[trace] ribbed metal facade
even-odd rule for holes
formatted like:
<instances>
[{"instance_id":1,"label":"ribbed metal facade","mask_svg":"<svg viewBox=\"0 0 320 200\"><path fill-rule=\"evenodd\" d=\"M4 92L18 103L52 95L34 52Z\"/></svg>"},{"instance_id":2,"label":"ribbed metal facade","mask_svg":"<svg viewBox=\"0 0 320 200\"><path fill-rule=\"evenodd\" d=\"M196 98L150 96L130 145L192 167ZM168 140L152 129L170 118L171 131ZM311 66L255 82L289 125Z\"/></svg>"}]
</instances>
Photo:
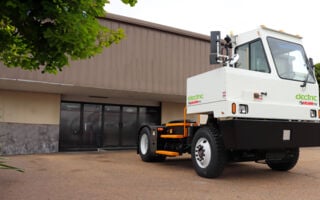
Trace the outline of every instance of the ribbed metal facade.
<instances>
[{"instance_id":1,"label":"ribbed metal facade","mask_svg":"<svg viewBox=\"0 0 320 200\"><path fill-rule=\"evenodd\" d=\"M61 148L77 148L118 147L135 146L138 123L164 123L171 120L183 118L183 108L185 103L186 77L212 69L215 66L209 66L209 56L210 42L208 36L134 19L108 14L107 18L101 18L100 22L104 25L113 29L122 28L125 32L126 38L106 49L101 54L86 60L72 61L70 65L56 75L43 74L39 71L26 71L19 68L7 68L0 63L0 132L5 134L0 139L0 146L5 148L0 149L0 154L13 154L58 152L58 143ZM70 105L65 109L60 105ZM109 113L110 108L116 108L115 110ZM34 131L29 131L31 127Z\"/></svg>"},{"instance_id":2,"label":"ribbed metal facade","mask_svg":"<svg viewBox=\"0 0 320 200\"><path fill-rule=\"evenodd\" d=\"M105 49L102 54L96 56L90 59L78 61L72 61L70 67L67 67L56 75L41 74L40 72L30 72L18 69L9 69L0 65L0 89L12 89L19 86L18 90L32 90L46 92L53 92L63 94L77 94L77 90L82 95L87 91L88 95L101 95L101 91L105 91L103 95L109 95L112 93L127 97L131 94L137 98L152 98L152 93L156 96L171 95L179 97L180 101L185 94L186 78L191 75L210 70L209 61L209 55L210 45L209 36L194 33L142 21L109 14L106 18L100 19L101 23L106 26L114 29L121 28L125 31L126 38L118 44L114 44L109 48ZM14 83L17 79L22 80L24 86ZM141 94L150 94L145 96Z\"/></svg>"}]
</instances>

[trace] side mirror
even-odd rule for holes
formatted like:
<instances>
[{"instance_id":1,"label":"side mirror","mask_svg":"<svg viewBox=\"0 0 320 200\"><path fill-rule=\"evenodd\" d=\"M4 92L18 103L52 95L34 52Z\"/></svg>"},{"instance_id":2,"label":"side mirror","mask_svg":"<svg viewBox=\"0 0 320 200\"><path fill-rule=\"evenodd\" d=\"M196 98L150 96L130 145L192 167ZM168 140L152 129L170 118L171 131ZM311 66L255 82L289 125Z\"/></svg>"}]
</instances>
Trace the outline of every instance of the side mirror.
<instances>
[{"instance_id":1,"label":"side mirror","mask_svg":"<svg viewBox=\"0 0 320 200\"><path fill-rule=\"evenodd\" d=\"M230 61L230 65L233 65L238 62L239 58L240 58L239 54L235 54L234 56Z\"/></svg>"},{"instance_id":2,"label":"side mirror","mask_svg":"<svg viewBox=\"0 0 320 200\"><path fill-rule=\"evenodd\" d=\"M212 31L211 33L211 37L210 54L210 64L216 64L220 63L218 61L219 58L218 57L220 50L220 45L219 40L220 42L220 31Z\"/></svg>"}]
</instances>

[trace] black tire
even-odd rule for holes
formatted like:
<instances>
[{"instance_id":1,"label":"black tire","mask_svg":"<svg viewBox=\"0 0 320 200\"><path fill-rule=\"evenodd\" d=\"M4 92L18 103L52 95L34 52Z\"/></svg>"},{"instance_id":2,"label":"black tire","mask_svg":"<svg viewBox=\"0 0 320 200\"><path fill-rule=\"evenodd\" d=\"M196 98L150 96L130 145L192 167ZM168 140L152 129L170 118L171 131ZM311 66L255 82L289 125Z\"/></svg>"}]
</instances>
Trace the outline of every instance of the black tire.
<instances>
[{"instance_id":1,"label":"black tire","mask_svg":"<svg viewBox=\"0 0 320 200\"><path fill-rule=\"evenodd\" d=\"M196 172L199 176L207 178L215 178L221 175L224 169L227 157L222 137L220 133L216 128L207 126L209 127L203 127L198 130L195 135L192 142L192 150L191 148L192 161Z\"/></svg>"},{"instance_id":2,"label":"black tire","mask_svg":"<svg viewBox=\"0 0 320 200\"><path fill-rule=\"evenodd\" d=\"M139 136L139 144L138 142L139 153L142 160L146 162L160 162L165 160L166 158L165 156L161 155L157 155L153 152L151 150L151 132L149 128L147 127L145 127L140 131Z\"/></svg>"},{"instance_id":3,"label":"black tire","mask_svg":"<svg viewBox=\"0 0 320 200\"><path fill-rule=\"evenodd\" d=\"M295 148L288 151L286 157L281 160L270 160L266 159L266 163L272 170L281 171L287 171L291 169L296 165L299 158L299 148Z\"/></svg>"}]
</instances>

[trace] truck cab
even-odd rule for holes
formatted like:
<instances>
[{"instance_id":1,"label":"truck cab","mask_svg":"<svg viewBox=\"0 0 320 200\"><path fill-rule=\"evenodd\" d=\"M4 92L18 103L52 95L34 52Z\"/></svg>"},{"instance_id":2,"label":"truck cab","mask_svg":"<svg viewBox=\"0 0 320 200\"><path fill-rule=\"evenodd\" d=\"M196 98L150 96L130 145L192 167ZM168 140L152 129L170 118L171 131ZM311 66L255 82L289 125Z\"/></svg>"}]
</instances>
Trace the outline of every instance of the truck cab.
<instances>
[{"instance_id":1,"label":"truck cab","mask_svg":"<svg viewBox=\"0 0 320 200\"><path fill-rule=\"evenodd\" d=\"M232 41L234 47L230 50L239 56L238 61L231 65L227 62L223 63L227 66L188 78L187 83L187 112L188 114L212 111L216 118L244 118L267 119L300 120L305 120L318 121L318 104L319 98L318 89L318 85L314 76L312 64L308 60L305 52L301 43L301 37L292 35L267 28L261 26L261 28L242 34L234 36ZM192 97L198 95L202 97L196 104Z\"/></svg>"},{"instance_id":2,"label":"truck cab","mask_svg":"<svg viewBox=\"0 0 320 200\"><path fill-rule=\"evenodd\" d=\"M300 147L320 146L319 99L318 83L315 78L312 59L308 59L304 50L301 37L261 26L253 31L221 39L219 30L211 33L211 45L210 64L215 64L212 70L188 78L187 83L185 116L192 114L206 117L206 123L190 121L186 119L157 126L142 126L138 134L138 151L143 161L163 161L168 156L177 156L190 152L195 170L199 176L210 178L215 178L221 175L227 162L253 161L266 163L272 170L285 171L292 169L298 161Z\"/></svg>"}]
</instances>

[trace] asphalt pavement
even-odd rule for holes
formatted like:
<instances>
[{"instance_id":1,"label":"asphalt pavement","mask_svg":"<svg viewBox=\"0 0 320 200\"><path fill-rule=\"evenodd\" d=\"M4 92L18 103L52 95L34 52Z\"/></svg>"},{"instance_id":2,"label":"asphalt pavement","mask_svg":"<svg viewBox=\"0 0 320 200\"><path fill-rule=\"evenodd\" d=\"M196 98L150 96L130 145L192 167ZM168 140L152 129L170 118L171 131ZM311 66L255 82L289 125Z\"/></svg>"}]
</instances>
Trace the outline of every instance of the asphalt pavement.
<instances>
[{"instance_id":1,"label":"asphalt pavement","mask_svg":"<svg viewBox=\"0 0 320 200\"><path fill-rule=\"evenodd\" d=\"M228 164L220 179L208 179L200 177L194 171L190 155L168 159L162 163L143 163L134 150L128 151L84 152L29 155L8 156L8 163L25 169L24 173L8 170L0 170L0 200L105 200L134 199L138 200L177 199L182 200L186 199L223 200L233 199L254 200L300 200L304 199L313 200L320 200L320 148L305 148L300 150L300 159L296 167L288 172L279 172L270 170L266 165L252 162Z\"/></svg>"}]
</instances>

